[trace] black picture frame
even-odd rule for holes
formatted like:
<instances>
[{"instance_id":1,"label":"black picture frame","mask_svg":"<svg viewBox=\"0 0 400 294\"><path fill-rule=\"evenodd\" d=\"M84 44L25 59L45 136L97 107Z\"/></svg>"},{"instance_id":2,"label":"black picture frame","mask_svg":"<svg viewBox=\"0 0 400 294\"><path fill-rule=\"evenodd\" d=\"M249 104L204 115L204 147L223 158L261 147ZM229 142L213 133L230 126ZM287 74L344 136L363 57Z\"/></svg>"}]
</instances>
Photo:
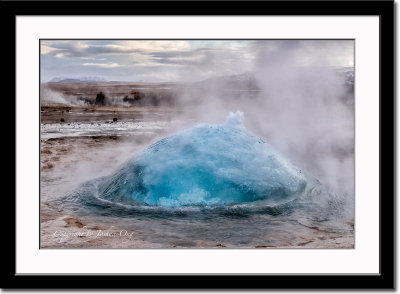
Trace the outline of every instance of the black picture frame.
<instances>
[{"instance_id":1,"label":"black picture frame","mask_svg":"<svg viewBox=\"0 0 400 294\"><path fill-rule=\"evenodd\" d=\"M50 15L54 16L69 15L183 15L187 16L204 15L246 15L250 16L263 15L288 15L343 16L353 15L358 16L377 15L380 19L380 126L380 180L380 274L376 275L353 274L317 275L294 274L290 275L244 275L239 274L231 275L192 274L178 275L70 275L16 275L16 268L16 198L15 184L13 194L4 193L2 219L6 225L3 237L2 275L1 288L7 289L24 288L37 288L122 289L132 288L141 289L354 289L391 289L395 288L394 269L395 264L394 231L395 190L394 185L395 166L394 131L395 106L394 96L394 1L253 1L242 2L238 1L226 2L133 2L129 1L65 2L1 1L0 5L3 40L8 46L2 46L3 55L7 56L6 75L4 79L4 94L8 97L16 97L16 15ZM10 113L16 113L16 100L9 99L6 106ZM9 138L16 138L15 123L13 129L9 128ZM17 160L15 150L18 144L14 139L15 145L13 149L15 168ZM12 175L16 184L15 173L7 172Z\"/></svg>"}]
</instances>

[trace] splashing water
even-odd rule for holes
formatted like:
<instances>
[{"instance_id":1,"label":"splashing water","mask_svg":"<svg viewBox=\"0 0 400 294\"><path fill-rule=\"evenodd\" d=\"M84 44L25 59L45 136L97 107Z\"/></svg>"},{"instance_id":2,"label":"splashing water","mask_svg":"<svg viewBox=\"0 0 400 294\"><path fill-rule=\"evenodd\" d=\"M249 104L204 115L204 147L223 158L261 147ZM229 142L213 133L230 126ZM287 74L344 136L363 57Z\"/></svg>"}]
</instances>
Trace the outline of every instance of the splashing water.
<instances>
[{"instance_id":1,"label":"splashing water","mask_svg":"<svg viewBox=\"0 0 400 294\"><path fill-rule=\"evenodd\" d=\"M247 131L243 125L243 113L230 113L225 122L219 125L202 124L165 138L153 144L134 156L109 176L99 178L85 183L76 190L56 202L78 216L92 216L103 221L130 226L151 244L160 244L167 247L171 246L196 247L205 242L225 243L230 247L252 247L262 244L268 244L276 247L297 244L305 244L316 238L325 240L351 234L353 230L351 225L354 212L346 202L347 196L329 191L317 180L307 175L277 151L268 143Z\"/></svg>"},{"instance_id":2,"label":"splashing water","mask_svg":"<svg viewBox=\"0 0 400 294\"><path fill-rule=\"evenodd\" d=\"M140 204L144 205L170 207L201 205L207 206L222 205L263 201L271 205L285 203L302 196L310 182L308 177L275 150L266 142L246 130L243 125L243 116L242 112L230 113L225 122L220 125L203 124L160 140L135 156L111 176L104 178L98 186L98 197L108 201L135 205Z\"/></svg>"}]
</instances>

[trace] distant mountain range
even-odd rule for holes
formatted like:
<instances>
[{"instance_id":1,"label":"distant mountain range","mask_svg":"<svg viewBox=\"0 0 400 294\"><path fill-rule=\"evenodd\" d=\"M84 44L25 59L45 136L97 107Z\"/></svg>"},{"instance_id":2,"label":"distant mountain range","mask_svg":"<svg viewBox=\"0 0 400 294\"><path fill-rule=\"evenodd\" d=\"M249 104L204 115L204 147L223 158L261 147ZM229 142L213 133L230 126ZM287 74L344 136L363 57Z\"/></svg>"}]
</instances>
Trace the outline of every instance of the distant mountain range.
<instances>
[{"instance_id":1,"label":"distant mountain range","mask_svg":"<svg viewBox=\"0 0 400 294\"><path fill-rule=\"evenodd\" d=\"M229 89L258 89L256 77L256 72L247 72L242 74L230 75L215 77L200 81L196 82L182 83L181 84L188 86L212 88L215 87ZM51 83L106 83L104 82L113 83L124 83L121 81L107 81L106 79L99 77L85 77L75 78L55 77L48 82ZM354 80L354 67L341 67L333 69L338 73L343 76L348 84L353 84ZM148 84L175 84L177 83L163 82L159 82L151 83ZM146 83L143 81L130 82L132 83ZM130 83L126 81L125 82L126 83Z\"/></svg>"},{"instance_id":2,"label":"distant mountain range","mask_svg":"<svg viewBox=\"0 0 400 294\"><path fill-rule=\"evenodd\" d=\"M78 83L97 82L106 82L108 81L104 79L99 77L85 77L75 78L71 78L55 77L48 82L51 83Z\"/></svg>"},{"instance_id":3,"label":"distant mountain range","mask_svg":"<svg viewBox=\"0 0 400 294\"><path fill-rule=\"evenodd\" d=\"M242 90L260 90L257 79L261 77L260 73L254 72L247 72L242 74L230 75L223 76L210 78L199 82L190 83L189 86L201 87L209 89L219 89ZM335 68L334 71L341 76L342 76L347 84L352 85L354 82L354 67L341 67L339 68Z\"/></svg>"},{"instance_id":4,"label":"distant mountain range","mask_svg":"<svg viewBox=\"0 0 400 294\"><path fill-rule=\"evenodd\" d=\"M190 86L201 87L211 89L215 88L227 90L227 89L234 90L242 89L243 90L258 90L258 85L254 73L250 72L246 72L246 73L234 75L230 75L210 78L199 82L195 82L190 84Z\"/></svg>"}]
</instances>

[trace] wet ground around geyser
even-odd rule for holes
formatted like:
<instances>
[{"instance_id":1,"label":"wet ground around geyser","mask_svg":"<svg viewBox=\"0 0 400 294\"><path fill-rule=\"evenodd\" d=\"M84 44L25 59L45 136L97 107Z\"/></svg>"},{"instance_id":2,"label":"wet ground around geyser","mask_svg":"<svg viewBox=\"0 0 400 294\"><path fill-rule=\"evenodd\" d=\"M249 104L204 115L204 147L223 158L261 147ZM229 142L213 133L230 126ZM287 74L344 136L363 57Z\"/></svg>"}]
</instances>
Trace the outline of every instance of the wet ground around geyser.
<instances>
[{"instance_id":1,"label":"wet ground around geyser","mask_svg":"<svg viewBox=\"0 0 400 294\"><path fill-rule=\"evenodd\" d=\"M114 204L93 206L64 202L63 197L76 189L84 182L108 175L127 159L137 152L170 132L176 113L166 109L125 110L121 113L114 109L93 110L87 111L69 109L68 116L60 110L49 109L42 112L41 139L41 248L48 248L354 248L353 223L339 219L318 217L310 218L303 210L286 213L272 210L262 213L251 213L238 207L217 210L196 208L168 209L149 208L135 209ZM61 114L65 119L64 123L59 121ZM118 121L112 119L119 114Z\"/></svg>"}]
</instances>

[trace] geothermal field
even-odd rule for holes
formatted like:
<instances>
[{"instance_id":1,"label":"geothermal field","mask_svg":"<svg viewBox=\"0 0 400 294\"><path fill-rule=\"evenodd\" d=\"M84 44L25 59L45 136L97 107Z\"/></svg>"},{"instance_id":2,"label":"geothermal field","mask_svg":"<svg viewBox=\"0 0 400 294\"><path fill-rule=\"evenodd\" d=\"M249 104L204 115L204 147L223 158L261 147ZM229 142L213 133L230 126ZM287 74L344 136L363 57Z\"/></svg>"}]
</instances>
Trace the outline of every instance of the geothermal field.
<instances>
[{"instance_id":1,"label":"geothermal field","mask_svg":"<svg viewBox=\"0 0 400 294\"><path fill-rule=\"evenodd\" d=\"M330 41L309 43L302 41L215 42L159 41L148 42L120 41L42 41L42 81L40 87L40 212L40 248L122 248L211 249L238 248L268 250L275 248L354 248L354 68L351 62L353 43ZM74 71L93 73L92 67L100 75L110 78L78 78ZM121 81L129 73L137 82ZM53 78L59 71L69 78ZM334 56L328 66L322 62L330 56Z\"/></svg>"},{"instance_id":2,"label":"geothermal field","mask_svg":"<svg viewBox=\"0 0 400 294\"><path fill-rule=\"evenodd\" d=\"M128 104L124 90L139 87L132 92L139 96L143 85L75 84L42 85L47 99L41 106L41 248L269 248L294 247L321 248L353 247L353 223L348 195L324 187L316 178L294 165L267 141L269 135L261 138L246 130L246 112L231 113L229 119L210 112L210 124L206 124L202 115L204 106L189 107L171 99L175 95L188 95L189 89L158 89L151 106L144 102ZM240 104L260 93L260 90L245 88L228 103ZM348 153L337 146L334 154L343 165ZM195 88L190 99L201 99L200 89ZM343 99L342 107L352 108L348 97ZM105 93L105 101L95 103L99 93ZM171 138L170 146L162 143L164 138ZM84 92L86 101L76 95ZM147 173L144 180L139 169ZM143 150L154 153L143 155ZM55 102L51 102L51 94L55 97ZM137 158L138 162L126 163ZM261 142L265 147L258 149Z\"/></svg>"}]
</instances>

